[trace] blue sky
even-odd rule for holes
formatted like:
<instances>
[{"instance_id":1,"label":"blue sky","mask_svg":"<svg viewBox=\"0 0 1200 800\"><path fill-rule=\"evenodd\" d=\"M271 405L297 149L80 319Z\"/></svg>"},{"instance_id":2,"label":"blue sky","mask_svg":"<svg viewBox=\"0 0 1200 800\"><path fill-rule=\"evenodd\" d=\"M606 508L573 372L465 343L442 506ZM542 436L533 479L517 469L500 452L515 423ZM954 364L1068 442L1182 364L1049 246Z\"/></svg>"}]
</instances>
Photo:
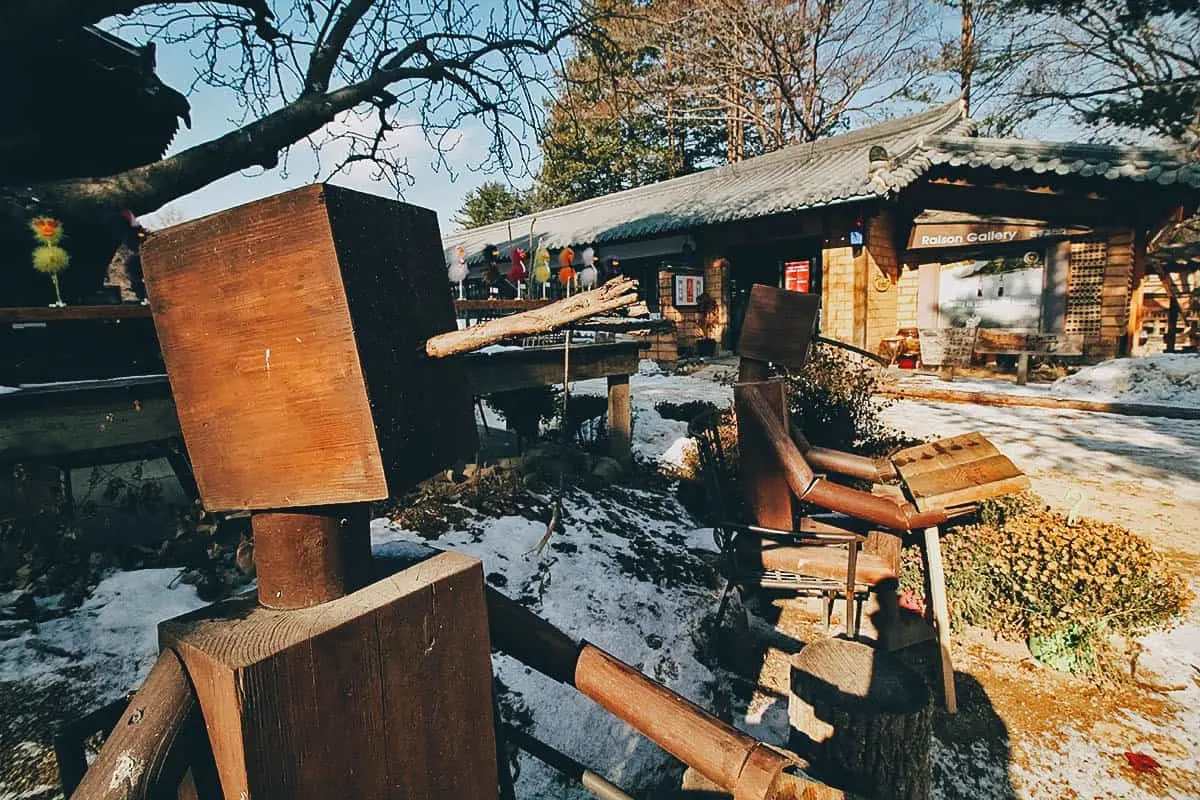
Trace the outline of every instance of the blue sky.
<instances>
[{"instance_id":1,"label":"blue sky","mask_svg":"<svg viewBox=\"0 0 1200 800\"><path fill-rule=\"evenodd\" d=\"M451 220L469 190L487 180L506 180L502 175L473 172L470 166L483 161L490 136L479 124L471 124L458 132L458 142L449 158L451 170L436 165L437 154L416 125L396 131L390 138L406 159L415 183L404 190L402 200L436 210L443 231L451 230ZM177 223L328 177L336 154L327 151L322 154L320 168L309 144L304 140L290 150L285 169L251 170L234 174L182 198L177 199L155 213L145 215L145 221L153 226L156 219L164 216ZM210 140L238 127L239 110L233 93L201 85L189 95L193 127L181 129L167 155ZM195 78L196 62L182 46L163 46L158 49L158 75L169 85L183 91ZM366 166L351 172L337 175L332 182L377 194L396 196L390 184L372 179ZM519 185L528 186L530 179L513 178ZM415 123L415 115L409 121L401 110L400 119ZM352 118L341 124L356 125Z\"/></svg>"}]
</instances>

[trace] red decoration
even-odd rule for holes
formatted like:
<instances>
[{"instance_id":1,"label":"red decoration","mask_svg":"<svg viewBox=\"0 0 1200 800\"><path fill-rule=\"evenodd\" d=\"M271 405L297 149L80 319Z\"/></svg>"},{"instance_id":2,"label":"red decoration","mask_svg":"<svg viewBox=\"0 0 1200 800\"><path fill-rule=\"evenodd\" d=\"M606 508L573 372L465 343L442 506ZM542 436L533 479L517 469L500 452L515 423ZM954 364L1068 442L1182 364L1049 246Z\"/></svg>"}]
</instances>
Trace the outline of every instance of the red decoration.
<instances>
[{"instance_id":1,"label":"red decoration","mask_svg":"<svg viewBox=\"0 0 1200 800\"><path fill-rule=\"evenodd\" d=\"M1124 755L1130 766L1135 772L1143 774L1148 773L1155 773L1161 768L1161 764L1151 756L1146 754L1129 751L1125 751Z\"/></svg>"}]
</instances>

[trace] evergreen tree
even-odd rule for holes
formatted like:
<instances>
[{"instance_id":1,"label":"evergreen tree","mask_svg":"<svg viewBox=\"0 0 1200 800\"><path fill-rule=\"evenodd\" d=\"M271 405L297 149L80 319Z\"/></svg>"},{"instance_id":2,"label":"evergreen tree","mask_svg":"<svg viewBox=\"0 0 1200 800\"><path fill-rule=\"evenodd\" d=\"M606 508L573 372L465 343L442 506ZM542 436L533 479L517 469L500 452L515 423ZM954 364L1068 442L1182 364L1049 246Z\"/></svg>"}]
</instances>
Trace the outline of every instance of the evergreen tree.
<instances>
[{"instance_id":1,"label":"evergreen tree","mask_svg":"<svg viewBox=\"0 0 1200 800\"><path fill-rule=\"evenodd\" d=\"M466 196L463 204L452 221L466 230L524 215L532 212L532 205L528 197L511 189L500 181L488 181L470 191Z\"/></svg>"}]
</instances>

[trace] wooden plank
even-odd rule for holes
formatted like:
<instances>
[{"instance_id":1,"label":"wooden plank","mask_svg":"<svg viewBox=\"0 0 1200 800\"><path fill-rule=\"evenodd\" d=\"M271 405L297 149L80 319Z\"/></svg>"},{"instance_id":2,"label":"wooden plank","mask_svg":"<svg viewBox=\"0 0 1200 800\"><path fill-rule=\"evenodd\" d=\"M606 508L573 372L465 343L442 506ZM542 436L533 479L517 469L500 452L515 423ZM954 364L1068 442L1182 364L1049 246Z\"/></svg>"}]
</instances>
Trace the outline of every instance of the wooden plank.
<instances>
[{"instance_id":1,"label":"wooden plank","mask_svg":"<svg viewBox=\"0 0 1200 800\"><path fill-rule=\"evenodd\" d=\"M877 391L880 396L907 399L917 399L956 403L966 403L1002 407L1033 407L1074 410L1135 416L1154 416L1166 418L1193 420L1200 419L1200 409L1178 406L1123 403L1113 403L1029 395L953 390L936 388L894 386Z\"/></svg>"},{"instance_id":2,"label":"wooden plank","mask_svg":"<svg viewBox=\"0 0 1200 800\"><path fill-rule=\"evenodd\" d=\"M775 363L794 369L802 368L807 359L820 300L820 295L789 291L755 283L751 288L749 301L737 347L738 354L745 358Z\"/></svg>"},{"instance_id":3,"label":"wooden plank","mask_svg":"<svg viewBox=\"0 0 1200 800\"><path fill-rule=\"evenodd\" d=\"M61 308L37 307L16 307L0 308L0 323L30 323L89 320L98 320L111 321L133 319L147 319L152 316L149 306L135 303L125 304L68 306Z\"/></svg>"},{"instance_id":4,"label":"wooden plank","mask_svg":"<svg viewBox=\"0 0 1200 800\"><path fill-rule=\"evenodd\" d=\"M146 285L181 424L205 506L211 510L266 509L381 500L475 448L470 396L457 365L430 365L420 356L419 343L455 327L434 212L338 188L319 185L295 190L152 234L143 245Z\"/></svg>"},{"instance_id":5,"label":"wooden plank","mask_svg":"<svg viewBox=\"0 0 1200 800\"><path fill-rule=\"evenodd\" d=\"M952 367L969 365L980 329L973 327L969 328L940 328L920 329L919 336L922 363L929 366L941 366Z\"/></svg>"},{"instance_id":6,"label":"wooden plank","mask_svg":"<svg viewBox=\"0 0 1200 800\"><path fill-rule=\"evenodd\" d=\"M64 457L77 458L87 453L126 450L179 438L181 434L174 404L169 395L143 395L133 389L94 399L87 396L75 397L61 393L36 393L32 397L41 402L0 402L0 463L27 460L56 460ZM0 396L6 399L22 393Z\"/></svg>"},{"instance_id":7,"label":"wooden plank","mask_svg":"<svg viewBox=\"0 0 1200 800\"><path fill-rule=\"evenodd\" d=\"M735 412L738 420L739 472L751 520L759 526L790 531L794 524L792 491L772 444L760 426L746 423L753 418L746 395L752 391L765 402L770 412L779 417L785 431L789 429L789 417L786 399L786 383L780 379L776 380L734 384Z\"/></svg>"},{"instance_id":8,"label":"wooden plank","mask_svg":"<svg viewBox=\"0 0 1200 800\"><path fill-rule=\"evenodd\" d=\"M1030 483L1022 472L988 440L976 431L903 450L893 455L892 460L916 506L922 511L939 508L949 508L974 503L987 498L1029 489Z\"/></svg>"},{"instance_id":9,"label":"wooden plank","mask_svg":"<svg viewBox=\"0 0 1200 800\"><path fill-rule=\"evenodd\" d=\"M626 374L607 377L608 393L608 430L610 455L627 468L632 464L632 417L630 387L630 376Z\"/></svg>"},{"instance_id":10,"label":"wooden plank","mask_svg":"<svg viewBox=\"0 0 1200 800\"><path fill-rule=\"evenodd\" d=\"M553 300L531 299L484 299L482 300L454 300L454 309L459 316L482 313L487 314L504 314L532 310L550 304Z\"/></svg>"},{"instance_id":11,"label":"wooden plank","mask_svg":"<svg viewBox=\"0 0 1200 800\"><path fill-rule=\"evenodd\" d=\"M258 797L283 800L318 797L401 797L417 800L497 797L497 768L493 723L492 680L482 566L476 558L445 552L347 596L310 609L277 612L258 606L252 595L221 603L161 624L160 639L180 655L199 698L225 797Z\"/></svg>"},{"instance_id":12,"label":"wooden plank","mask_svg":"<svg viewBox=\"0 0 1200 800\"><path fill-rule=\"evenodd\" d=\"M456 358L465 368L470 389L476 396L520 388L561 384L563 377L563 348L526 348L524 349L465 355ZM570 349L570 377L572 381L616 375L630 375L636 372L641 346L640 342L619 342L610 344L590 345L572 345Z\"/></svg>"}]
</instances>

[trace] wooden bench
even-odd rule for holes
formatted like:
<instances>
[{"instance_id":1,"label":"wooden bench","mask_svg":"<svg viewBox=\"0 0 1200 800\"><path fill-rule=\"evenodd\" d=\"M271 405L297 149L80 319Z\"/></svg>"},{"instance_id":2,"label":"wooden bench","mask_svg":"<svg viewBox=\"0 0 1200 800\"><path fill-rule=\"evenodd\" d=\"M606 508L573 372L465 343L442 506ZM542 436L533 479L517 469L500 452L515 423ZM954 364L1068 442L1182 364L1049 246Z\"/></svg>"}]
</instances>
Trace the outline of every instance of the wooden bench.
<instances>
[{"instance_id":1,"label":"wooden bench","mask_svg":"<svg viewBox=\"0 0 1200 800\"><path fill-rule=\"evenodd\" d=\"M974 353L982 355L1018 355L1017 385L1025 385L1028 379L1029 361L1031 356L1061 356L1068 357L1083 355L1083 337L1077 335L980 329L974 347Z\"/></svg>"}]
</instances>

